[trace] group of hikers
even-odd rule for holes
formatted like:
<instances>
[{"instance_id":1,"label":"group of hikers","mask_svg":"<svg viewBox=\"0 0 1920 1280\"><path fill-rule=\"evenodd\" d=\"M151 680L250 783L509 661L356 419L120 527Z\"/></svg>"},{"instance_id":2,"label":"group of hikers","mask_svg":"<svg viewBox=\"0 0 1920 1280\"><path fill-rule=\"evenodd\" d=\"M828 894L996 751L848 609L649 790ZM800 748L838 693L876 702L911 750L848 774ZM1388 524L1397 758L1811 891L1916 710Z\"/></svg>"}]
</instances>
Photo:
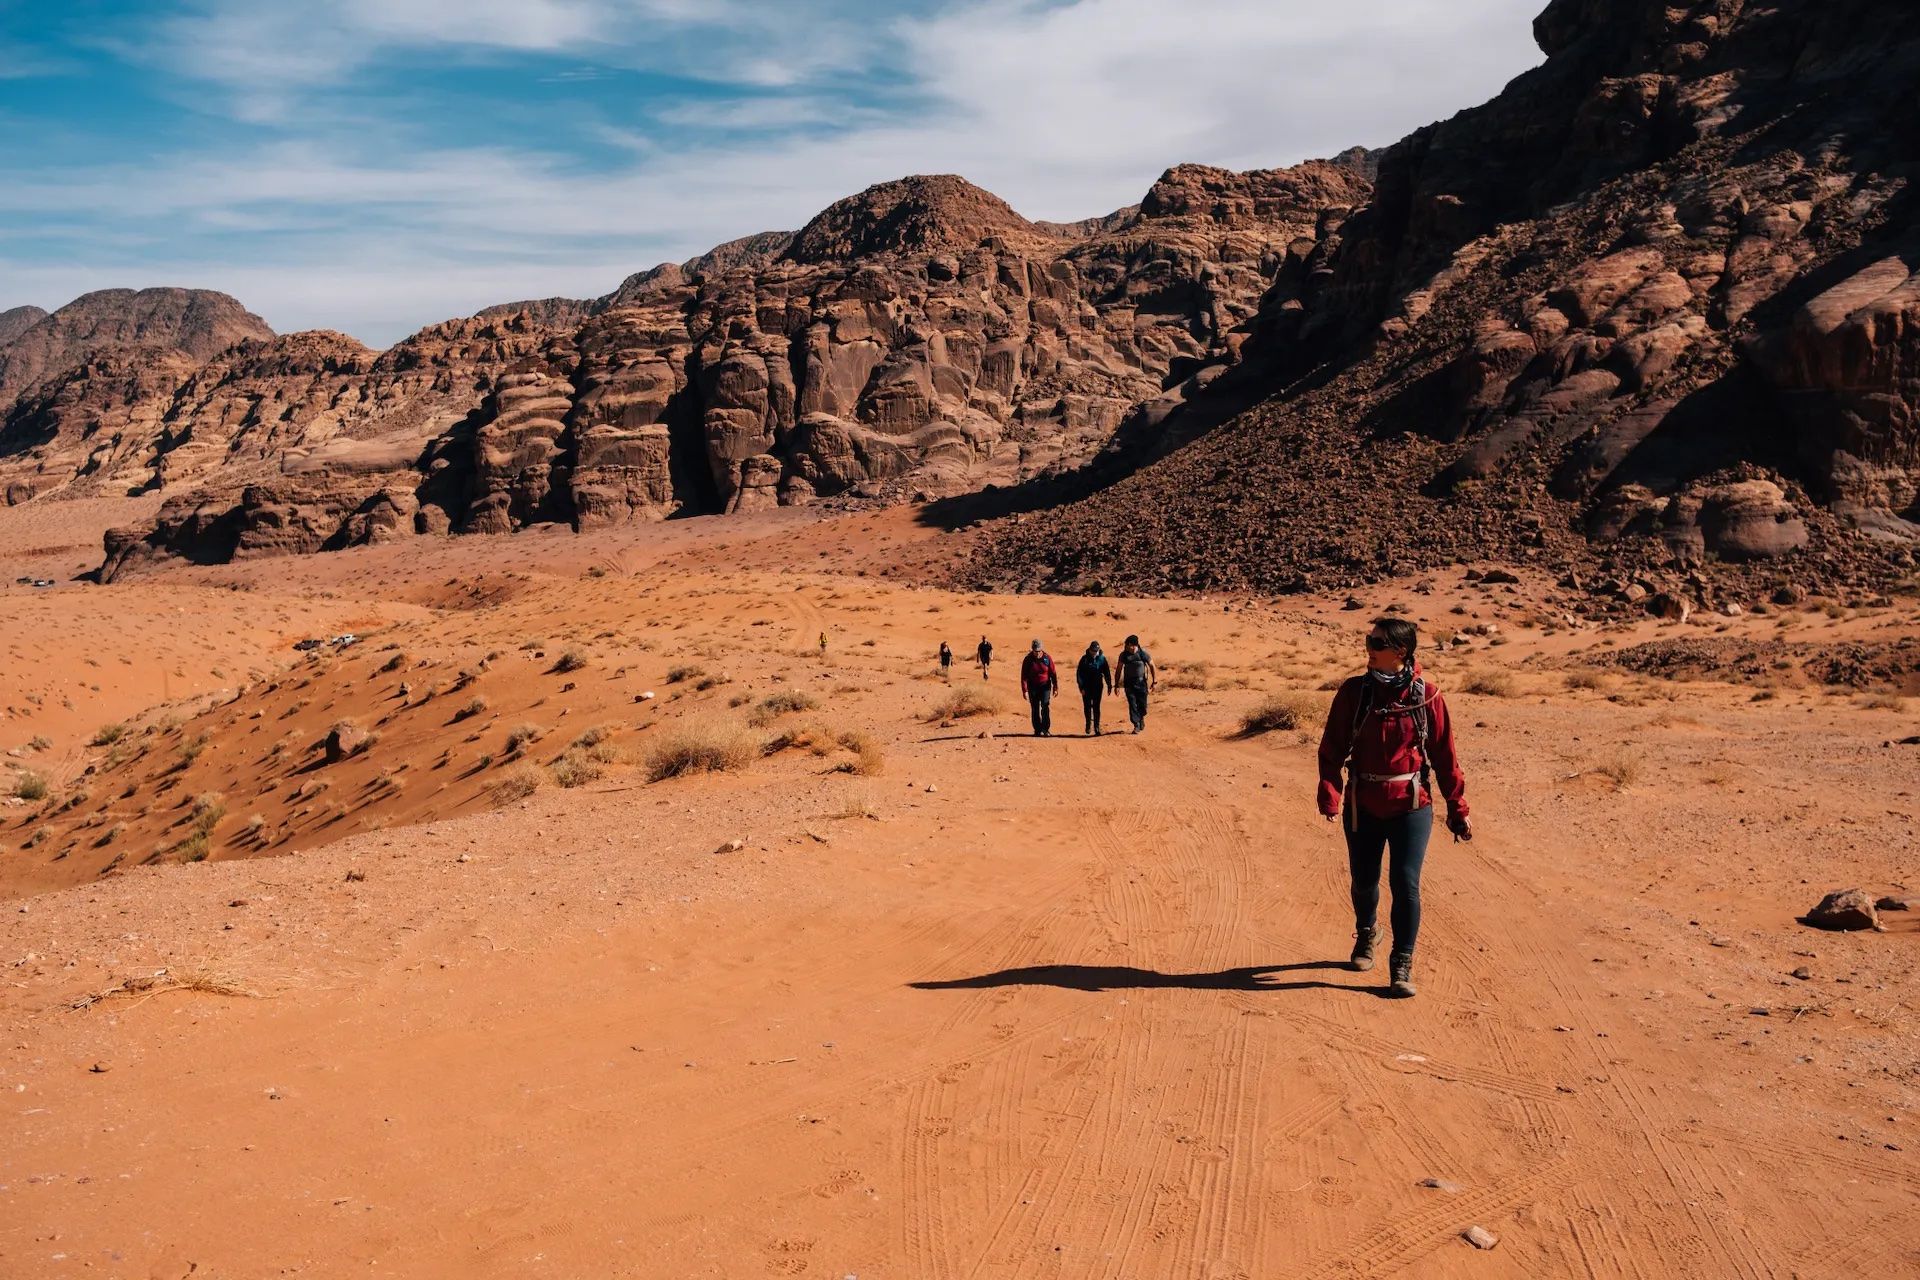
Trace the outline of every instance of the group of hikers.
<instances>
[{"instance_id":1,"label":"group of hikers","mask_svg":"<svg viewBox=\"0 0 1920 1280\"><path fill-rule=\"evenodd\" d=\"M1144 733L1150 693L1157 686L1157 673L1150 655L1135 634L1127 636L1118 656L1118 675L1097 640L1090 643L1077 664L1075 680L1083 702L1084 736L1100 736L1103 699L1117 692L1125 693L1133 734ZM1028 700L1034 737L1052 737L1051 703L1061 687L1057 664L1036 637L1020 664L1019 681L1022 694ZM982 680L989 677L994 645L983 635L975 652ZM942 641L938 660L943 674L951 674L952 648Z\"/></svg>"},{"instance_id":2,"label":"group of hikers","mask_svg":"<svg viewBox=\"0 0 1920 1280\"><path fill-rule=\"evenodd\" d=\"M1414 659L1419 637L1415 622L1391 616L1375 619L1365 637L1366 670L1343 681L1334 697L1318 747L1318 811L1329 821L1341 820L1348 856L1356 940L1348 963L1355 972L1373 968L1380 939L1380 882L1384 862L1390 893L1389 991L1393 996L1413 997L1412 964L1421 918L1420 881L1434 821L1434 789L1447 803L1446 827L1457 842L1474 838L1447 704ZM1133 733L1144 732L1149 695L1158 682L1153 660L1136 635L1128 635L1117 658L1118 674L1096 641L1089 644L1074 674L1083 702L1086 736L1099 735L1101 702L1118 688L1126 694ZM1020 665L1020 686L1029 703L1034 735L1051 737L1051 701L1060 684L1057 666L1038 638L1033 640ZM984 635L975 652L982 679L988 678L994 647ZM953 653L942 641L939 660L943 673L950 674Z\"/></svg>"}]
</instances>

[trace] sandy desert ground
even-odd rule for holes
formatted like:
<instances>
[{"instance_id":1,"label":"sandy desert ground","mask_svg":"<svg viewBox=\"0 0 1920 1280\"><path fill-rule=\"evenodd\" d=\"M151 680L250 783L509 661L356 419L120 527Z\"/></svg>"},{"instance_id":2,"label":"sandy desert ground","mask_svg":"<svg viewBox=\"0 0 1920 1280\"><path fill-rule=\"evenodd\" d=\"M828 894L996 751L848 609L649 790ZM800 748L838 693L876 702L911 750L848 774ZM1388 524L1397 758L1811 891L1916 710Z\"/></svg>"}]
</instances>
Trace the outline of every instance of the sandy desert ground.
<instances>
[{"instance_id":1,"label":"sandy desert ground","mask_svg":"<svg viewBox=\"0 0 1920 1280\"><path fill-rule=\"evenodd\" d=\"M899 513L690 521L600 535L474 539L161 574L103 588L72 581L104 514L46 503L1 513L0 790L37 774L47 794L1 806L0 1275L36 1276L1235 1277L1850 1276L1920 1274L1920 913L1886 912L1884 933L1821 934L1795 920L1828 889L1920 890L1918 703L1800 685L1658 680L1609 667L1608 651L1677 629L1530 627L1532 584L1486 589L1452 572L1365 592L1361 612L1327 599L1141 600L978 596L910 584L952 550ZM1383 975L1346 972L1350 925L1339 836L1311 812L1314 732L1239 733L1242 715L1269 695L1324 706L1323 683L1355 668L1364 619L1396 602L1435 628L1498 627L1428 661L1455 710L1480 838L1432 848L1415 1001L1381 999ZM1129 736L1116 698L1102 739L1085 740L1069 693L1050 740L1027 737L1012 662L1035 634L1060 658L1141 633L1165 681L1145 736ZM1888 607L1694 619L1687 634L1899 635L1920 620L1912 599ZM648 781L649 754L690 723L753 736L744 769ZM1001 712L942 721L939 639L961 653L952 688L981 683L964 660L982 631L995 639ZM308 657L293 642L348 631L358 644ZM329 764L321 740L350 719L353 753Z\"/></svg>"}]
</instances>

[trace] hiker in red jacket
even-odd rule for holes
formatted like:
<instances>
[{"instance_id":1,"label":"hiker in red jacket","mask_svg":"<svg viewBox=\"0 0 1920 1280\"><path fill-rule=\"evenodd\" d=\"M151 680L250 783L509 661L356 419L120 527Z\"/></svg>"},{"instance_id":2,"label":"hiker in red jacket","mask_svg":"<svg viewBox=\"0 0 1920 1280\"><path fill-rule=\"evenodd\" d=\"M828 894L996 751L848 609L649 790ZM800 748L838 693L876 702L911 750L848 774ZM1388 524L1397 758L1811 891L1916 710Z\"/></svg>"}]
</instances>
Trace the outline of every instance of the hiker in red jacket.
<instances>
[{"instance_id":1,"label":"hiker in red jacket","mask_svg":"<svg viewBox=\"0 0 1920 1280\"><path fill-rule=\"evenodd\" d=\"M1043 648L1040 639L1032 639L1029 652L1023 660L1020 671L1021 692L1029 699L1034 736L1040 737L1050 736L1050 705L1052 696L1059 688L1059 679L1053 659Z\"/></svg>"},{"instance_id":2,"label":"hiker in red jacket","mask_svg":"<svg viewBox=\"0 0 1920 1280\"><path fill-rule=\"evenodd\" d=\"M1472 840L1463 775L1455 751L1450 718L1442 696L1424 677L1414 658L1419 633L1413 623L1399 617L1376 618L1367 636L1368 670L1344 682L1335 696L1319 749L1318 808L1329 821L1343 815L1357 933L1350 966L1358 972L1372 968L1379 933L1377 921L1383 853L1390 851L1391 924L1390 989L1395 996L1412 996L1411 965L1420 919L1420 877L1433 822L1433 781L1448 804L1447 827L1457 840Z\"/></svg>"}]
</instances>

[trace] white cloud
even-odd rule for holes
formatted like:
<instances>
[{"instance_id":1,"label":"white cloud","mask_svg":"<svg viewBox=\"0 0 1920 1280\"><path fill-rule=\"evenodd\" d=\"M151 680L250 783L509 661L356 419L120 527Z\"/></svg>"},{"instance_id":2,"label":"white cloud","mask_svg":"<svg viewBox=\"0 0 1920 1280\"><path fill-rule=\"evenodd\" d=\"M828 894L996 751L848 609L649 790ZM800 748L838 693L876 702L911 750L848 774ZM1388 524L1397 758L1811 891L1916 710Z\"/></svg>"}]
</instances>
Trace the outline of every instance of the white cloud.
<instances>
[{"instance_id":1,"label":"white cloud","mask_svg":"<svg viewBox=\"0 0 1920 1280\"><path fill-rule=\"evenodd\" d=\"M1034 218L1077 219L1136 201L1164 167L1187 160L1246 167L1282 164L1360 144L1378 145L1485 98L1538 57L1528 31L1537 0L1379 0L1365 9L1258 0L1192 0L1177 6L1145 0L977 0L924 17L881 19L854 6L604 0L346 0L308 40L285 37L286 13L222 5L194 73L243 94L270 67L295 96L274 102L282 113L379 46L436 43L593 53L596 64L635 58L635 28L705 48L705 69L757 87L702 101L656 104L652 126L580 122L582 133L620 150L610 170L517 138L486 147L437 146L302 128L307 106L274 128L282 140L219 156L173 157L148 165L10 173L0 160L0 215L120 230L131 225L127 192L139 191L137 224L152 237L177 231L180 248L69 263L0 261L9 292L47 304L133 272L230 290L279 327L338 327L383 344L424 323L517 297L604 292L630 271L757 230L796 227L825 204L871 183L913 172L960 172ZM839 88L834 66L896 77L886 108Z\"/></svg>"}]
</instances>

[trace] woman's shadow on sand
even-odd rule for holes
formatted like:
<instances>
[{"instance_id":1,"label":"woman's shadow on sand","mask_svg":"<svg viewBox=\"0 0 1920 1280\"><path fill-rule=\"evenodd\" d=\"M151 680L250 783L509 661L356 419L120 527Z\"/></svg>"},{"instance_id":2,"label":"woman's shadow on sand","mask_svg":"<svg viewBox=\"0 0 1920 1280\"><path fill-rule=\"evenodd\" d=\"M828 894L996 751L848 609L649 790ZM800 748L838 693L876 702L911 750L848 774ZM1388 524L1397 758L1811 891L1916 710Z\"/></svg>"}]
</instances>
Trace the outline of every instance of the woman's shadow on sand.
<instances>
[{"instance_id":1,"label":"woman's shadow on sand","mask_svg":"<svg viewBox=\"0 0 1920 1280\"><path fill-rule=\"evenodd\" d=\"M925 990L972 989L1006 986L1048 986L1079 991L1098 992L1120 989L1175 988L1206 990L1277 991L1320 989L1345 991L1385 997L1387 988L1312 980L1282 981L1273 976L1292 972L1329 970L1350 971L1349 964L1339 961L1315 961L1286 965L1254 966L1199 973L1167 973L1134 967L1057 964L1012 968L965 978L909 983L910 988Z\"/></svg>"}]
</instances>

